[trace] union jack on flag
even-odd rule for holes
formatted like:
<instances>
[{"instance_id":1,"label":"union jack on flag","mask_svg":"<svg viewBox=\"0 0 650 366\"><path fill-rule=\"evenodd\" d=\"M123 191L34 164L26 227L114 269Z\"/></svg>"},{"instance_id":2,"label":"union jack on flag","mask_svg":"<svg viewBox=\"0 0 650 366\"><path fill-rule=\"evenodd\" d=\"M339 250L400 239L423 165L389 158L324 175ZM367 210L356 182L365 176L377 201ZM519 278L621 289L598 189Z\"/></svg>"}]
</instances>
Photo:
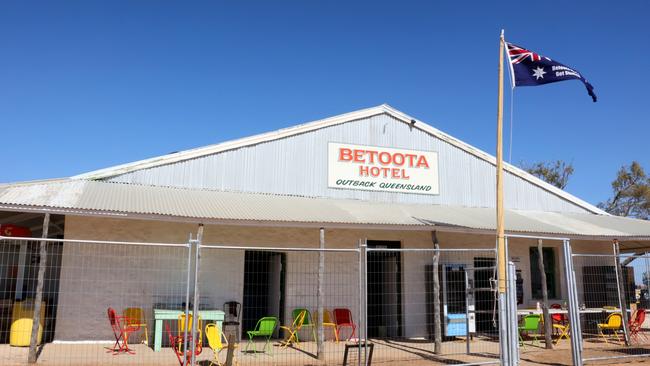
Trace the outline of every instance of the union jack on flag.
<instances>
[{"instance_id":1,"label":"union jack on flag","mask_svg":"<svg viewBox=\"0 0 650 366\"><path fill-rule=\"evenodd\" d=\"M530 56L530 61L540 61L542 57L536 53L515 45L511 43L507 43L507 47L509 56L512 63L516 64L520 63Z\"/></svg>"},{"instance_id":2,"label":"union jack on flag","mask_svg":"<svg viewBox=\"0 0 650 366\"><path fill-rule=\"evenodd\" d=\"M576 70L568 67L547 57L541 55L519 46L506 42L507 49L512 79L514 81L513 86L534 86L561 81L568 80L577 79L583 82L589 94L595 103L597 98L593 90L593 86Z\"/></svg>"}]
</instances>

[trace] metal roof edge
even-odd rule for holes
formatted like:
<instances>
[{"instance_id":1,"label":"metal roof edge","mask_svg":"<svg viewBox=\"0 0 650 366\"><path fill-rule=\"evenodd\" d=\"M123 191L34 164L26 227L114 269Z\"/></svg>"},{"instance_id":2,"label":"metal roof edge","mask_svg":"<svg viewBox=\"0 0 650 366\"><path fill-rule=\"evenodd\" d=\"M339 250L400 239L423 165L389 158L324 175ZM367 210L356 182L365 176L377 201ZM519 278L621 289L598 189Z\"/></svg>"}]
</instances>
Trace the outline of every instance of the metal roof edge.
<instances>
[{"instance_id":1,"label":"metal roof edge","mask_svg":"<svg viewBox=\"0 0 650 366\"><path fill-rule=\"evenodd\" d=\"M106 168L72 176L71 179L84 179L97 180L115 176L138 170L146 169L192 159L225 151L275 140L369 117L385 113L404 123L416 122L414 127L446 142L491 164L496 166L496 158L488 153L439 130L424 122L394 108L387 104L377 106L359 110L278 130L188 150ZM587 202L536 177L529 173L513 165L504 162L504 170L582 208L595 214L606 215L610 214Z\"/></svg>"}]
</instances>

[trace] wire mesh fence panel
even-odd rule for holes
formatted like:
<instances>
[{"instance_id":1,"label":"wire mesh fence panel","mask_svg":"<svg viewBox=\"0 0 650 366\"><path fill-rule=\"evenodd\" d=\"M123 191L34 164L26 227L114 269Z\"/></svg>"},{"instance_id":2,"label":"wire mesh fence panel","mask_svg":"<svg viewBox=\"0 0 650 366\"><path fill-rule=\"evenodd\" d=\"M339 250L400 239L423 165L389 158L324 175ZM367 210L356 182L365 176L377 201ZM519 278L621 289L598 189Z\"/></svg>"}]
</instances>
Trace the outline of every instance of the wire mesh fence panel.
<instances>
[{"instance_id":1,"label":"wire mesh fence panel","mask_svg":"<svg viewBox=\"0 0 650 366\"><path fill-rule=\"evenodd\" d=\"M608 249L613 254L573 254L573 262L582 340L582 357L584 361L592 363L608 363L616 359L633 358L624 362L632 362L635 357L650 357L650 321L646 320L646 311L649 307L648 288L648 273L650 273L650 256L642 253L617 255L612 250L611 244ZM600 251L605 253L607 249Z\"/></svg>"},{"instance_id":2,"label":"wire mesh fence panel","mask_svg":"<svg viewBox=\"0 0 650 366\"><path fill-rule=\"evenodd\" d=\"M373 360L412 361L435 364L492 362L499 363L499 335L496 289L496 259L494 250L428 250L391 248L389 243L368 243L366 270L367 337L374 346ZM436 346L436 334L439 334L440 343Z\"/></svg>"},{"instance_id":3,"label":"wire mesh fence panel","mask_svg":"<svg viewBox=\"0 0 650 366\"><path fill-rule=\"evenodd\" d=\"M187 301L188 248L186 244L156 244L51 240L1 239L0 244L0 339L0 365L20 365L28 363L35 312L39 313L36 337L36 355L38 364L53 365L122 365L180 364L175 355L160 347L169 347L169 336L159 323L159 318L178 317ZM40 311L35 310L39 290L42 295ZM44 276L39 287L39 270Z\"/></svg>"},{"instance_id":4,"label":"wire mesh fence panel","mask_svg":"<svg viewBox=\"0 0 650 366\"><path fill-rule=\"evenodd\" d=\"M228 356L227 340L232 346L233 360L242 365L266 365L271 364L288 365L323 364L341 365L348 345L348 364L358 365L358 360L351 355L358 355L359 307L360 296L359 281L359 253L355 250L333 250L319 251L297 248L260 248L224 247L206 245L201 248L199 287L201 308L221 310L224 321L204 321L202 325L204 329L212 322L223 333L222 344L206 339L206 346L199 358L201 362L213 360L225 363Z\"/></svg>"}]
</instances>

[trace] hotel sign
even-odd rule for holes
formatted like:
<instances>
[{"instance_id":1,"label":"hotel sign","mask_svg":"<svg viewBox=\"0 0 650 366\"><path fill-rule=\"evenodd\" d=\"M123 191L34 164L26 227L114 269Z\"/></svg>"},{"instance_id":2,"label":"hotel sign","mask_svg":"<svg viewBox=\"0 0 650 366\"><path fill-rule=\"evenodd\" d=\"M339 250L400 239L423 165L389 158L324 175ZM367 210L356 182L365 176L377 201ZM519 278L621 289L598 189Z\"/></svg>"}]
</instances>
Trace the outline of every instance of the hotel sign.
<instances>
[{"instance_id":1,"label":"hotel sign","mask_svg":"<svg viewBox=\"0 0 650 366\"><path fill-rule=\"evenodd\" d=\"M439 194L438 163L438 154L435 152L357 145L334 143L328 143L328 187L359 190L381 191L435 195Z\"/></svg>"}]
</instances>

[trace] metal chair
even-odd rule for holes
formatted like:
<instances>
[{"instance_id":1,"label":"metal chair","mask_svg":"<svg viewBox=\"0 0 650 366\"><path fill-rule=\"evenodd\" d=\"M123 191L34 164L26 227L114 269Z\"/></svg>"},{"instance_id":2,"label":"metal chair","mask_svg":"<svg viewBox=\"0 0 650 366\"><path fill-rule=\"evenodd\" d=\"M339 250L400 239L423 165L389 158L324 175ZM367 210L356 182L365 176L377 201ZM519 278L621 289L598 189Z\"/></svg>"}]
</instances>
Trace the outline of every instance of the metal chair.
<instances>
[{"instance_id":1,"label":"metal chair","mask_svg":"<svg viewBox=\"0 0 650 366\"><path fill-rule=\"evenodd\" d=\"M531 333L534 332L538 332L541 321L541 314L530 314L523 317L521 324L518 328L520 345L525 346L523 338L522 333L526 333L526 335L530 336L532 335L533 339L530 345L535 345L536 341L539 345L538 333Z\"/></svg>"},{"instance_id":2,"label":"metal chair","mask_svg":"<svg viewBox=\"0 0 650 366\"><path fill-rule=\"evenodd\" d=\"M169 338L170 345L172 349L176 355L180 366L184 366L183 365L185 361L187 365L191 364L192 352L191 345L194 340L190 332L187 336L187 343L183 335L174 336L172 333L168 323L165 321L165 328ZM200 341L194 343L194 356L198 356L202 351L202 346ZM186 342L188 349L184 349Z\"/></svg>"},{"instance_id":3,"label":"metal chair","mask_svg":"<svg viewBox=\"0 0 650 366\"><path fill-rule=\"evenodd\" d=\"M145 321L144 312L142 308L134 307L130 307L132 308L127 308L123 310L123 315L126 319L126 322L128 326L138 327L144 330L144 338L142 342L148 345L148 334L147 325Z\"/></svg>"},{"instance_id":4,"label":"metal chair","mask_svg":"<svg viewBox=\"0 0 650 366\"><path fill-rule=\"evenodd\" d=\"M116 340L115 344L106 352L111 352L115 355L123 352L131 354L135 354L135 351L128 348L128 335L133 332L139 330L139 326L132 326L127 324L126 318L122 316L118 316L113 308L109 307L107 310L107 315Z\"/></svg>"},{"instance_id":5,"label":"metal chair","mask_svg":"<svg viewBox=\"0 0 650 366\"><path fill-rule=\"evenodd\" d=\"M349 309L345 308L335 308L334 311L334 319L336 324L337 332L337 337L340 336L341 328L347 327L351 328L352 332L346 341L348 341L354 337L356 329L355 323L353 322L352 313Z\"/></svg>"},{"instance_id":6,"label":"metal chair","mask_svg":"<svg viewBox=\"0 0 650 366\"><path fill-rule=\"evenodd\" d=\"M256 346L253 342L254 337L265 337L266 341L263 352L266 353L267 348L270 344L270 339L275 331L278 322L277 318L273 317L262 317L257 323L253 331L247 331L247 333L249 340L245 351L248 352L250 346L252 343L254 353L257 354ZM268 354L272 354L272 347L270 353Z\"/></svg>"},{"instance_id":7,"label":"metal chair","mask_svg":"<svg viewBox=\"0 0 650 366\"><path fill-rule=\"evenodd\" d=\"M605 343L608 343L608 340L603 331L606 330L611 330L616 337L618 342L620 339L618 335L618 331L622 328L622 315L619 313L611 313L606 319L605 323L601 323L597 324L598 333L600 337L602 337L605 341Z\"/></svg>"},{"instance_id":8,"label":"metal chair","mask_svg":"<svg viewBox=\"0 0 650 366\"><path fill-rule=\"evenodd\" d=\"M219 359L220 352L224 350L227 350L229 345L228 341L224 334L218 326L214 323L211 323L207 325L206 324L205 333L208 343L208 345L213 352L213 358L210 362L210 365L214 365L223 366L223 363ZM235 365L239 365L238 360L233 356L233 361ZM238 345L234 344L232 348L234 348Z\"/></svg>"},{"instance_id":9,"label":"metal chair","mask_svg":"<svg viewBox=\"0 0 650 366\"><path fill-rule=\"evenodd\" d=\"M280 326L280 328L286 331L288 336L281 342L281 346L285 348L294 343L299 344L298 331L302 328L306 318L307 314L306 310L302 309L302 311L297 312L293 319L292 325L288 326Z\"/></svg>"},{"instance_id":10,"label":"metal chair","mask_svg":"<svg viewBox=\"0 0 650 366\"><path fill-rule=\"evenodd\" d=\"M642 326L645 320L646 314L646 310L642 308L638 308L629 323L630 338L633 339L638 343L639 341L639 335L646 338L645 334L642 331Z\"/></svg>"}]
</instances>

